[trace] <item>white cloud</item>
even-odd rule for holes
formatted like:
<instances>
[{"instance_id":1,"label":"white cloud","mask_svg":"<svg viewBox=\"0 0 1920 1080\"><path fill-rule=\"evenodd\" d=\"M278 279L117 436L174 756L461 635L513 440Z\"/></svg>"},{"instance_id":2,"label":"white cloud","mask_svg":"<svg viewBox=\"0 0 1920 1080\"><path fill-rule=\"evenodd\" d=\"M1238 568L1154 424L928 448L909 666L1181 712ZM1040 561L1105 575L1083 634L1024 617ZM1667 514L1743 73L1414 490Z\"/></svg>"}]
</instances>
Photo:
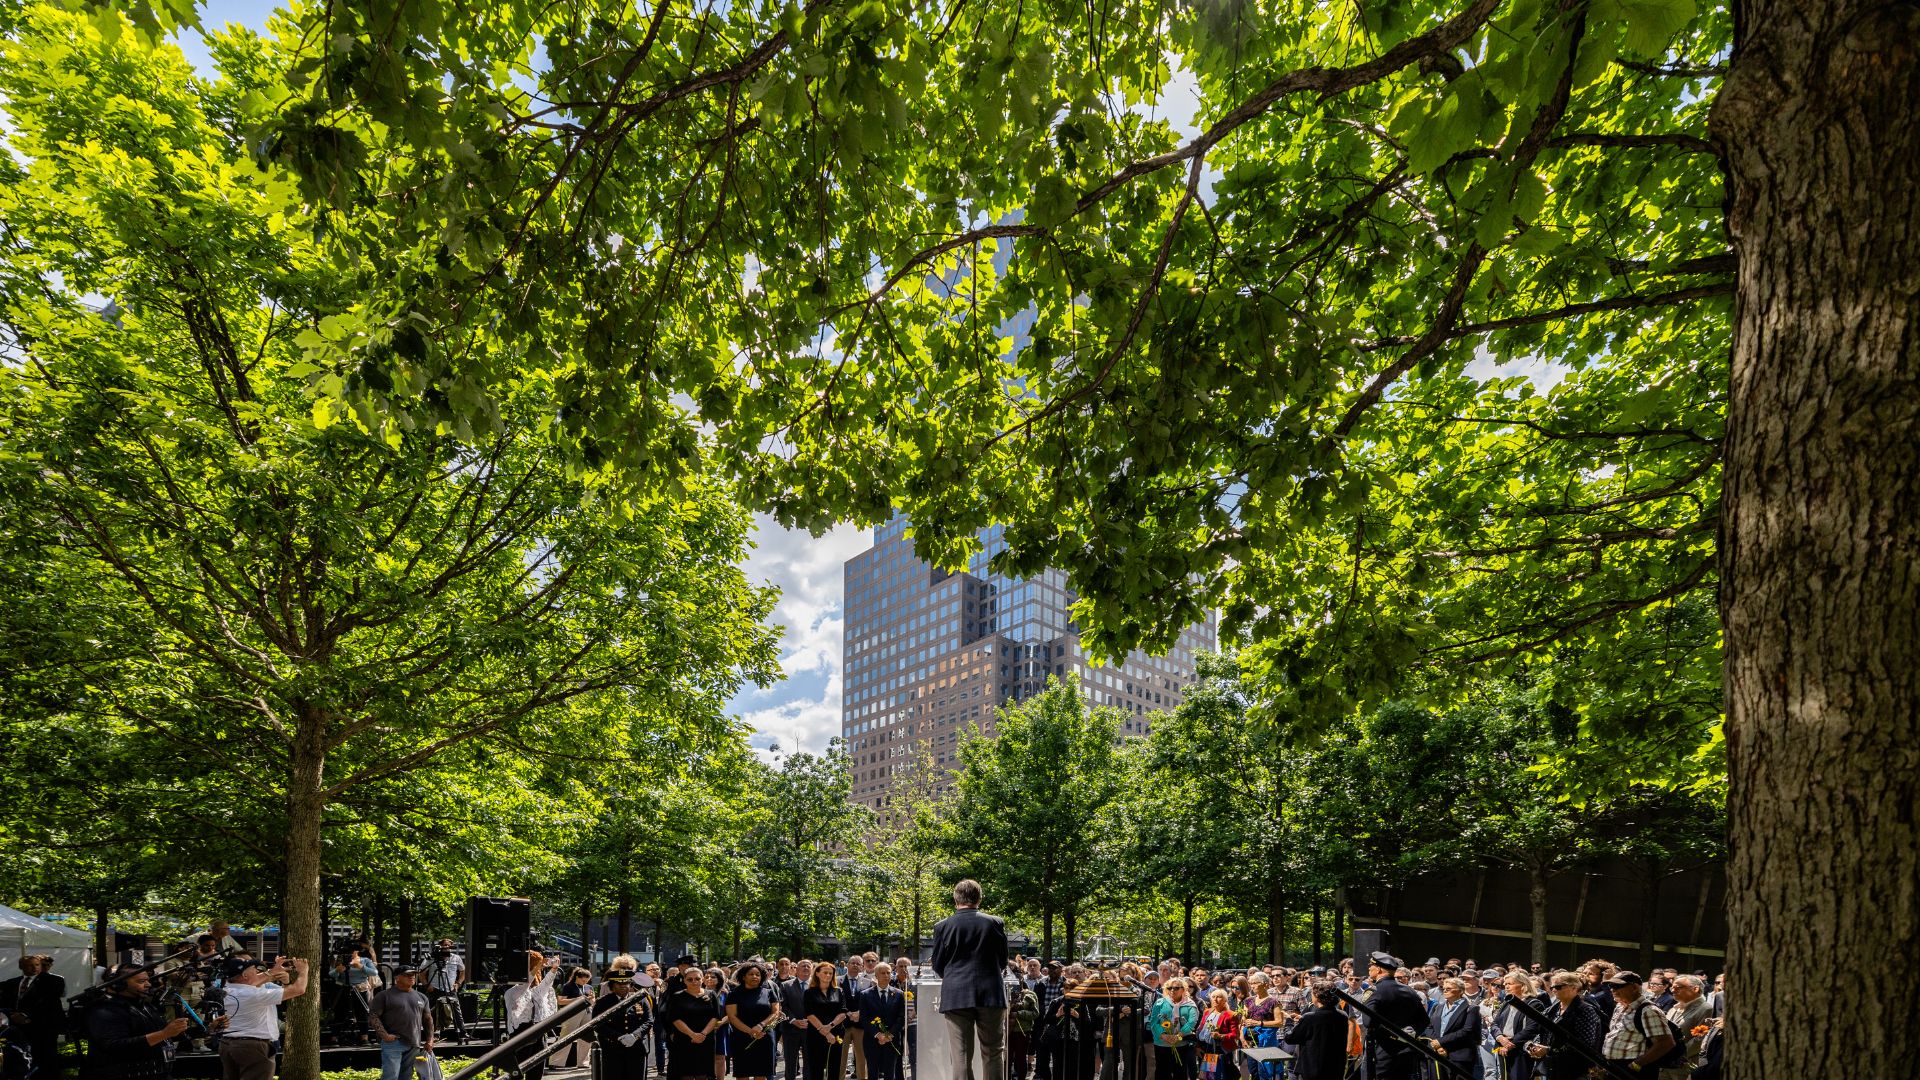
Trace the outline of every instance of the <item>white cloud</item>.
<instances>
[{"instance_id":1,"label":"white cloud","mask_svg":"<svg viewBox=\"0 0 1920 1080\"><path fill-rule=\"evenodd\" d=\"M781 666L787 680L769 689L751 691L734 702L743 719L757 730L753 743L763 749L774 741L785 751L822 752L841 727L844 561L870 547L870 532L845 525L816 538L802 530L786 530L764 515L756 516L756 548L743 567L751 582L772 584L782 591L773 620L783 627Z\"/></svg>"}]
</instances>

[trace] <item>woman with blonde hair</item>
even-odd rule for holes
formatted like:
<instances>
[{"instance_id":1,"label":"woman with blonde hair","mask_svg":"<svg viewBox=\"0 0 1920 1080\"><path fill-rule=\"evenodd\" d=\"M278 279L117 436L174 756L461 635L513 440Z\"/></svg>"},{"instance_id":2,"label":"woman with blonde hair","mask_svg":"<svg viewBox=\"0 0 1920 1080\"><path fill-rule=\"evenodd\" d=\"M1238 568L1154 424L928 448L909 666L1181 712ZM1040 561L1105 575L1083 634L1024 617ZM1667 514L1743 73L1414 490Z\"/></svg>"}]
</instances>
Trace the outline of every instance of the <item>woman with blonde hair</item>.
<instances>
[{"instance_id":1,"label":"woman with blonde hair","mask_svg":"<svg viewBox=\"0 0 1920 1080\"><path fill-rule=\"evenodd\" d=\"M1200 1019L1199 1009L1188 997L1190 989L1186 978L1176 976L1168 980L1163 989L1163 996L1155 1002L1149 1014L1148 1025L1155 1044L1155 1080L1194 1080L1194 1038Z\"/></svg>"}]
</instances>

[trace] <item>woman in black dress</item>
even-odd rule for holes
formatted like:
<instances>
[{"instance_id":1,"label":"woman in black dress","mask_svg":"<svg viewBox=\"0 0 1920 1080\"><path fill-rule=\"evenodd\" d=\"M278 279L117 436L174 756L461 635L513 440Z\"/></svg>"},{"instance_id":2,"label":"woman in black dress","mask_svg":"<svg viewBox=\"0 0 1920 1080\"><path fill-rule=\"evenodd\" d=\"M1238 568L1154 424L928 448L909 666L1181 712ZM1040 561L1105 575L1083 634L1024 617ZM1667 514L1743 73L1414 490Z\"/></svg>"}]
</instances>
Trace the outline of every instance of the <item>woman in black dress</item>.
<instances>
[{"instance_id":1,"label":"woman in black dress","mask_svg":"<svg viewBox=\"0 0 1920 1080\"><path fill-rule=\"evenodd\" d=\"M736 1080L764 1080L773 1074L774 1042L768 1021L773 1013L776 1000L773 992L765 983L765 972L758 964L748 964L737 973L738 984L725 998L726 1015L732 1030L729 1034L733 1063L732 1073Z\"/></svg>"},{"instance_id":2,"label":"woman in black dress","mask_svg":"<svg viewBox=\"0 0 1920 1080\"><path fill-rule=\"evenodd\" d=\"M804 1037L804 1080L839 1080L843 1075L846 1050L842 1031L852 1009L847 995L836 983L836 973L832 963L823 961L815 965L804 998L807 1025Z\"/></svg>"},{"instance_id":3,"label":"woman in black dress","mask_svg":"<svg viewBox=\"0 0 1920 1080\"><path fill-rule=\"evenodd\" d=\"M683 992L669 995L659 1011L669 1030L666 1080L710 1080L713 1073L712 1033L719 1026L721 1015L716 999L704 989L702 973L696 968L688 968L683 974Z\"/></svg>"}]
</instances>

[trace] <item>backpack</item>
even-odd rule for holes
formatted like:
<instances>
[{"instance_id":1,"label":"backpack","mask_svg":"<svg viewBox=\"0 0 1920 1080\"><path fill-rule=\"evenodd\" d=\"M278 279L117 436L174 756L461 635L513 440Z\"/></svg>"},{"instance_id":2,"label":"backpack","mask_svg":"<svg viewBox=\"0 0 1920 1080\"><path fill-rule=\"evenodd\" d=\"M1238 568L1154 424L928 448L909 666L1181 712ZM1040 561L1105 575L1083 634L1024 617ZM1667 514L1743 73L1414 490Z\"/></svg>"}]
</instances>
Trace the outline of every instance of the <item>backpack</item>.
<instances>
[{"instance_id":1,"label":"backpack","mask_svg":"<svg viewBox=\"0 0 1920 1080\"><path fill-rule=\"evenodd\" d=\"M1674 1039L1674 1048L1651 1065L1652 1069L1676 1068L1684 1065L1686 1037L1673 1022L1667 1019L1664 1013L1651 1000L1643 999L1636 1005L1636 1014L1631 1022L1651 1041L1658 1036L1659 1031L1647 1032L1644 1018L1649 1010L1663 1027Z\"/></svg>"}]
</instances>

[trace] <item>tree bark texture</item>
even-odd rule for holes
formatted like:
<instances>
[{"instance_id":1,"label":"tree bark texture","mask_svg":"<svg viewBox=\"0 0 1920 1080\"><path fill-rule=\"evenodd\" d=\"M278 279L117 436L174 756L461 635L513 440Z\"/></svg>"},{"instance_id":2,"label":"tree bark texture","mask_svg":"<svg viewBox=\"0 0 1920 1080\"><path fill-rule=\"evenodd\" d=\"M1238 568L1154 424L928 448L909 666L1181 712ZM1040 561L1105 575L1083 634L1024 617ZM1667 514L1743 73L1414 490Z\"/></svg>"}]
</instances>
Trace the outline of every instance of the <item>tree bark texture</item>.
<instances>
[{"instance_id":1,"label":"tree bark texture","mask_svg":"<svg viewBox=\"0 0 1920 1080\"><path fill-rule=\"evenodd\" d=\"M1269 888L1267 919L1268 938L1266 951L1269 963L1276 964L1282 963L1285 950L1285 927L1286 913L1283 895L1277 883Z\"/></svg>"},{"instance_id":2,"label":"tree bark texture","mask_svg":"<svg viewBox=\"0 0 1920 1080\"><path fill-rule=\"evenodd\" d=\"M1655 964L1655 956L1661 884L1665 876L1665 866L1657 860L1646 860L1643 865L1646 875L1645 890L1643 894L1640 924L1640 950L1638 971L1642 973L1649 972Z\"/></svg>"},{"instance_id":3,"label":"tree bark texture","mask_svg":"<svg viewBox=\"0 0 1920 1080\"><path fill-rule=\"evenodd\" d=\"M1548 892L1549 874L1543 867L1529 867L1529 896L1531 917L1530 952L1529 963L1547 964L1548 934Z\"/></svg>"},{"instance_id":4,"label":"tree bark texture","mask_svg":"<svg viewBox=\"0 0 1920 1080\"><path fill-rule=\"evenodd\" d=\"M95 964L111 969L115 964L117 959L112 948L112 940L109 926L110 912L104 904L95 909L94 916Z\"/></svg>"},{"instance_id":5,"label":"tree bark texture","mask_svg":"<svg viewBox=\"0 0 1920 1080\"><path fill-rule=\"evenodd\" d=\"M321 872L324 802L325 730L319 715L303 713L296 726L290 764L285 897L286 924L282 926L282 954L310 961L310 990L287 1005L288 1039L279 1073L283 1080L317 1080L320 1072L319 1044L322 996L317 981L325 978L326 960L322 926Z\"/></svg>"},{"instance_id":6,"label":"tree bark texture","mask_svg":"<svg viewBox=\"0 0 1920 1080\"><path fill-rule=\"evenodd\" d=\"M1735 1080L1825 1075L1840 1067L1859 1080L1909 1079L1920 1061L1920 999L1907 992L1806 995L1803 978L1841 958L1904 958L1920 955L1920 51L1920 4L1882 0L1750 0L1735 4L1735 48L1711 121L1728 180L1728 226L1739 261L1725 458L1721 560L1729 790L1727 1075Z\"/></svg>"},{"instance_id":7,"label":"tree bark texture","mask_svg":"<svg viewBox=\"0 0 1920 1080\"><path fill-rule=\"evenodd\" d=\"M402 964L412 964L416 962L414 941L415 929L413 918L413 903L410 897L403 896L398 900L397 915L397 937L399 958Z\"/></svg>"}]
</instances>

